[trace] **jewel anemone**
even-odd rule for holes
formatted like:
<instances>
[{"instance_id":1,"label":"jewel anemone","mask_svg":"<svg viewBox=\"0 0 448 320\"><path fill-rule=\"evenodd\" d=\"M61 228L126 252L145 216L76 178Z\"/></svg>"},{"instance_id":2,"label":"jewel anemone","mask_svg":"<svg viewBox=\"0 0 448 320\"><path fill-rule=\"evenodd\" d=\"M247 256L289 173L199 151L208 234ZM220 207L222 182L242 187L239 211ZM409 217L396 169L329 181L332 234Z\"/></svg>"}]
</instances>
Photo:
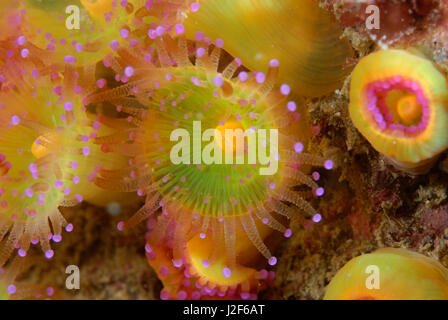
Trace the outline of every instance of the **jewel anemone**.
<instances>
[{"instance_id":1,"label":"jewel anemone","mask_svg":"<svg viewBox=\"0 0 448 320\"><path fill-rule=\"evenodd\" d=\"M203 254L196 254L199 247L191 247L195 244L201 245L207 243L209 247L214 243L205 241L201 239L201 243L193 243L189 242L189 246L194 250L186 249L182 265L175 266L172 261L172 248L169 246L170 240L167 245L161 243L153 247L148 244L145 247L147 257L149 263L157 273L164 286L159 296L163 300L173 299L182 300L232 299L252 300L257 299L257 294L271 284L274 278L274 272L263 269L259 271L251 267L246 267L238 264L233 271L231 276L227 278L222 274L222 266L218 263L210 264L209 260L205 258ZM221 262L225 260L224 254L217 260Z\"/></svg>"},{"instance_id":2,"label":"jewel anemone","mask_svg":"<svg viewBox=\"0 0 448 320\"><path fill-rule=\"evenodd\" d=\"M300 142L299 137L308 138L311 130L300 117L298 106L290 97L290 87L286 84L275 86L280 62L271 59L267 73L239 71L242 63L237 58L221 65L222 42L214 46L205 38L188 44L183 34L183 28L177 26L178 36L175 40L165 33L155 39L155 49L152 56L136 48L117 48L117 54L105 57L105 63L113 68L119 78L126 77L125 85L92 94L85 99L85 105L107 101L125 116L114 121L119 133L96 138L96 143L101 144L104 151L125 154L132 157L128 167L116 171L100 170L95 181L98 186L115 191L136 192L145 198L145 204L131 219L117 224L120 230L128 229L161 209L162 213L148 241L154 246L158 244L169 228L175 228L173 239L173 264L182 265L185 244L197 234L213 241L212 256L218 257L225 251L226 258L221 271L229 278L236 265L236 250L240 235L247 237L272 266L277 260L264 243L257 226L266 225L290 237L291 233L274 216L297 217L299 209L316 223L322 218L303 197L313 195L322 196L324 191L306 172L308 165L332 168L334 162L316 155L303 153L306 140ZM202 153L178 147L179 136L189 141L189 134L199 130L194 121L200 121L202 128L209 129L206 150L215 159L207 163L195 163ZM277 146L275 152L266 153L266 162L257 161L253 165L243 161L249 151L245 149L252 133L259 129L278 130L278 142L273 138L274 134L262 136L258 145L259 153ZM239 149L224 148L221 132L231 128L246 130L246 136L240 135ZM237 155L235 164L218 164L225 154L232 158ZM260 174L260 167L269 170L277 167L270 176ZM188 161L172 160L173 148L176 155ZM306 185L309 190L296 190L297 185Z\"/></svg>"},{"instance_id":3,"label":"jewel anemone","mask_svg":"<svg viewBox=\"0 0 448 320\"><path fill-rule=\"evenodd\" d=\"M397 167L408 172L417 174L426 173L440 153L447 149L448 143L447 127L448 123L448 112L447 101L448 93L446 77L436 67L431 61L421 55L402 50L382 50L373 53L361 59L353 72L350 87L350 116L355 126L374 148L385 156Z\"/></svg>"},{"instance_id":4,"label":"jewel anemone","mask_svg":"<svg viewBox=\"0 0 448 320\"><path fill-rule=\"evenodd\" d=\"M20 17L20 29L21 35L38 47L52 52L53 61L60 63L65 62L77 65L88 65L100 61L109 50L121 41L126 41L127 35L134 10L133 2L144 2L139 0L115 0L47 0L43 1L37 0L23 0L18 10Z\"/></svg>"},{"instance_id":5,"label":"jewel anemone","mask_svg":"<svg viewBox=\"0 0 448 320\"><path fill-rule=\"evenodd\" d=\"M213 242L200 235L195 236L185 245L182 261L173 264L173 232L169 232L160 243L153 247L150 241L144 246L149 263L157 273L164 286L160 294L161 300L176 299L182 300L187 299L197 300L212 299L233 299L252 300L257 299L258 293L271 285L275 276L275 272L264 269L256 270L265 263L259 259L259 253L247 237L240 237L236 244L236 254L240 258L229 276L222 272L226 265L226 254L223 250L214 252L215 256L212 257ZM149 218L148 227L151 231L157 224L155 218ZM264 227L262 232L269 233L269 228ZM152 236L148 234L148 241Z\"/></svg>"},{"instance_id":6,"label":"jewel anemone","mask_svg":"<svg viewBox=\"0 0 448 320\"><path fill-rule=\"evenodd\" d=\"M20 56L22 46L8 45L6 51L13 54L0 58L6 62L1 69L2 79L0 94L0 265L4 265L15 248L22 258L26 255L31 244L40 244L47 258L51 258L54 254L49 241L59 242L62 238L61 233L64 226L66 231L71 231L74 227L67 223L57 207L61 206L72 206L91 196L95 197L100 189L90 182L95 170L100 169L94 163L100 163L106 167L108 162L101 158L101 149L92 142L97 134L110 133L104 130L100 123L88 117L82 106L82 88L78 83L89 83L70 64L59 66L45 66L36 55Z\"/></svg>"},{"instance_id":7,"label":"jewel anemone","mask_svg":"<svg viewBox=\"0 0 448 320\"><path fill-rule=\"evenodd\" d=\"M437 261L418 253L406 249L384 248L371 253L359 256L351 260L337 272L327 287L324 299L330 300L448 300L448 270Z\"/></svg>"},{"instance_id":8,"label":"jewel anemone","mask_svg":"<svg viewBox=\"0 0 448 320\"><path fill-rule=\"evenodd\" d=\"M217 39L222 39L226 44L225 49L234 57L238 57L245 62L245 66L252 70L263 70L273 56L280 61L282 67L279 73L279 80L290 84L294 92L306 96L320 96L331 92L341 87L342 83L352 69L346 67L347 58L352 57L352 50L349 42L341 37L341 30L331 13L319 7L318 2L313 0L240 0L234 1L208 0L200 0L186 12L185 27L188 37L193 39L197 31L206 30L208 36Z\"/></svg>"},{"instance_id":9,"label":"jewel anemone","mask_svg":"<svg viewBox=\"0 0 448 320\"><path fill-rule=\"evenodd\" d=\"M135 47L138 46L142 47L150 45L154 38L164 32L174 32L174 25L181 20L182 13L186 11L191 0L167 0L161 1L141 0L47 0L43 2L38 0L24 0L21 9L17 10L23 35L38 47L51 50L57 62L63 61L79 65L88 65L100 61L108 51L114 50L120 45ZM66 11L67 6L77 7L79 11L80 21L79 29L66 27L67 23L74 24L74 11Z\"/></svg>"}]
</instances>

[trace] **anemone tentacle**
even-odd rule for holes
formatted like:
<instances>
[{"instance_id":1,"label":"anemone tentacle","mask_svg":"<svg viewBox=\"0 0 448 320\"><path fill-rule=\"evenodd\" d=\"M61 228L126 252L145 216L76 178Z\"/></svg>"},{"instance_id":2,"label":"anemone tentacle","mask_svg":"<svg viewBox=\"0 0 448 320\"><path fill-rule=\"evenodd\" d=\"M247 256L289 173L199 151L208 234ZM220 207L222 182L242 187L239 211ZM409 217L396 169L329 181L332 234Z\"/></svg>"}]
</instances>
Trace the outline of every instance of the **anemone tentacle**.
<instances>
[{"instance_id":1,"label":"anemone tentacle","mask_svg":"<svg viewBox=\"0 0 448 320\"><path fill-rule=\"evenodd\" d=\"M18 276L36 263L36 257L30 258L23 258L16 256L8 265L0 269L0 300L13 300L36 299L38 300L43 299L47 300L57 298L60 294L51 286L44 286L28 282L17 281Z\"/></svg>"}]
</instances>

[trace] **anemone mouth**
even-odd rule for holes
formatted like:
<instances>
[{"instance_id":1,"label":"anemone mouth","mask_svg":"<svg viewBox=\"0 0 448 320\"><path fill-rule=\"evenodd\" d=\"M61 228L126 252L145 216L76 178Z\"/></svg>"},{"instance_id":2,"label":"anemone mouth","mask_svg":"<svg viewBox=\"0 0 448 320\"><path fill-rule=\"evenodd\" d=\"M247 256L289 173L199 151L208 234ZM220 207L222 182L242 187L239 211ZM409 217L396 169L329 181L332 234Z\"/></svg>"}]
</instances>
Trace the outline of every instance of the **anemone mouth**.
<instances>
[{"instance_id":1,"label":"anemone mouth","mask_svg":"<svg viewBox=\"0 0 448 320\"><path fill-rule=\"evenodd\" d=\"M429 102L423 89L418 82L398 76L394 76L383 80L378 80L368 85L365 92L367 101L365 110L373 119L376 124L380 129L392 135L401 136L414 136L424 131L428 125L430 115Z\"/></svg>"}]
</instances>

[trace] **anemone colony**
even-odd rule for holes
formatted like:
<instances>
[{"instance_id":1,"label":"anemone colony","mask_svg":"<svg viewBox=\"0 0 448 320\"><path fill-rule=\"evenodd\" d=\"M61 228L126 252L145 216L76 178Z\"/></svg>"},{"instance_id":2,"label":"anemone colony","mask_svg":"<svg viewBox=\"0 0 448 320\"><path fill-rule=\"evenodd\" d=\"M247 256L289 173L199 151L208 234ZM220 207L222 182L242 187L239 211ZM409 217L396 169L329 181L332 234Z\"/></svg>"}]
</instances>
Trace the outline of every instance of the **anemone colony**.
<instances>
[{"instance_id":1,"label":"anemone colony","mask_svg":"<svg viewBox=\"0 0 448 320\"><path fill-rule=\"evenodd\" d=\"M134 227L146 219L148 228L145 250L148 261L163 282L162 299L240 298L256 299L259 292L273 282L275 275L271 268L278 263L273 251L279 234L289 239L293 233L287 222L321 222L322 216L310 203L325 194L318 170L331 170L337 164L331 159L306 151L319 130L309 122L307 101L340 89L351 71L348 62L354 56L349 42L341 37L341 30L331 15L312 0L236 0L223 7L218 0L76 0L65 1L15 0L0 4L0 22L8 25L0 34L0 268L0 298L42 297L41 288L16 283L15 279L28 258L30 245L39 243L47 260L54 256L50 241L61 242L63 226L68 233L74 228L61 214L58 207L73 206L85 200L100 206L118 199L144 202L136 213L117 224L118 230L132 232ZM447 86L445 77L435 64L418 51L380 50L360 60L351 77L349 111L353 123L372 145L398 167L414 173L425 173L447 147ZM328 298L345 297L346 284L338 284L338 274L326 294ZM54 290L50 287L44 290L47 296L53 296ZM397 251L399 257L409 257L409 253ZM355 292L351 297L364 298L363 293ZM228 137L229 128L236 134Z\"/></svg>"}]
</instances>

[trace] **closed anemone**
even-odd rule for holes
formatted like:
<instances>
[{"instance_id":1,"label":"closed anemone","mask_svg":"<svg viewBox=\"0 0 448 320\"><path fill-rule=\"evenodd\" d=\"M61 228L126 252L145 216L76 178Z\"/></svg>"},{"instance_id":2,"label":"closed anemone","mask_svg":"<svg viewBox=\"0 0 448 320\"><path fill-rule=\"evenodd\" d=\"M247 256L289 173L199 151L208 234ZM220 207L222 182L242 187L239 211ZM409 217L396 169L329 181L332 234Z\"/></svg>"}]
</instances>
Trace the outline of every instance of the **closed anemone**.
<instances>
[{"instance_id":1,"label":"closed anemone","mask_svg":"<svg viewBox=\"0 0 448 320\"><path fill-rule=\"evenodd\" d=\"M413 174L422 174L428 171L442 152L448 148L447 126L448 122L448 92L446 78L429 59L416 51L392 50L380 50L361 59L354 71L351 79L350 94L350 116L355 126L377 151L381 153L398 168Z\"/></svg>"},{"instance_id":2,"label":"closed anemone","mask_svg":"<svg viewBox=\"0 0 448 320\"><path fill-rule=\"evenodd\" d=\"M278 79L289 84L295 92L302 95L315 97L330 93L341 87L342 83L351 70L347 65L347 59L352 56L352 50L348 40L341 37L342 32L332 15L320 7L318 1L312 0L234 0L230 1L214 0L198 0L195 6L190 6L190 10L186 11L185 29L189 37L193 38L198 31L206 31L209 37L222 39L226 44L226 50L233 56L242 59L247 67L252 70L262 70L274 56L282 65Z\"/></svg>"},{"instance_id":3,"label":"closed anemone","mask_svg":"<svg viewBox=\"0 0 448 320\"><path fill-rule=\"evenodd\" d=\"M448 270L438 261L413 251L401 248L383 248L370 253L353 258L339 270L330 282L325 293L324 299L330 300L448 300Z\"/></svg>"},{"instance_id":4,"label":"closed anemone","mask_svg":"<svg viewBox=\"0 0 448 320\"><path fill-rule=\"evenodd\" d=\"M119 48L116 55L105 59L121 79L125 78L127 84L87 96L85 104L107 101L127 116L119 120L102 118L113 123L120 132L95 139L106 152L116 152L132 156L129 167L116 171L99 170L95 181L98 186L117 191L135 191L145 198L145 204L131 219L117 224L120 230L129 228L162 209L157 227L152 231L149 242L155 246L163 237L167 229L174 228L173 245L173 258L176 263L182 263L184 244L195 235L200 234L210 239L214 244L210 259L227 253L222 273L228 278L236 264L237 234L244 233L272 266L277 260L264 243L257 228L260 223L290 236L290 232L275 216L297 217L299 209L316 222L320 221L320 216L303 197L314 194L321 197L325 190L299 168L309 165L333 168L333 161L302 152L306 141L297 137L309 137L309 128L300 117L297 104L290 97L290 88L287 84L275 85L280 63L273 58L266 73L239 71L241 62L237 58L221 66L222 42L213 47L205 37L189 45L181 33L176 40L165 34L155 39L156 48L152 56L135 48ZM252 151L242 148L222 150L221 130L228 128L241 129L240 133L247 132L238 141L240 146L249 145L251 132L265 130L258 138L258 157L254 164L246 161ZM201 152L221 160L228 156L235 160L233 164L213 160L208 163L200 160ZM189 144L193 134L201 135L201 129L209 137L200 139L188 146L180 148L180 140ZM296 185L307 185L307 190L295 190ZM262 174L263 168L269 174Z\"/></svg>"}]
</instances>

